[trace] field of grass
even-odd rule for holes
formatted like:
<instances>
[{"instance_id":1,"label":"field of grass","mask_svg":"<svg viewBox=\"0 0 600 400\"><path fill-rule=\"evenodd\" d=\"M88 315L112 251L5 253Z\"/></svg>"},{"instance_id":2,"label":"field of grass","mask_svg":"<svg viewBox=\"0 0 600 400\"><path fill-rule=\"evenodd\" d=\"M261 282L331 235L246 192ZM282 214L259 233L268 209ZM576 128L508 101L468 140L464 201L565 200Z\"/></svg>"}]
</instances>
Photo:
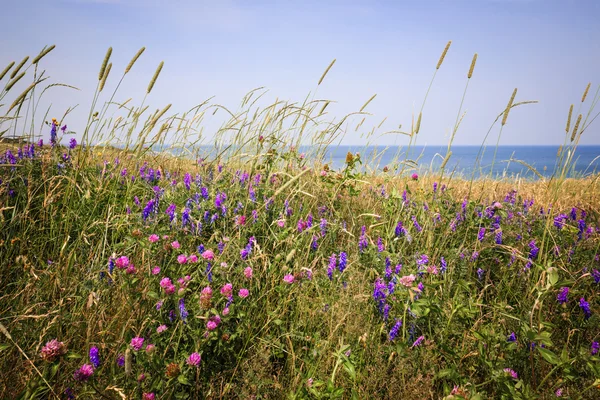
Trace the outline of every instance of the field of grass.
<instances>
[{"instance_id":1,"label":"field of grass","mask_svg":"<svg viewBox=\"0 0 600 400\"><path fill-rule=\"evenodd\" d=\"M111 68L109 51L102 66L82 144L68 137L68 116L43 124L41 142L35 135L33 119L39 60L29 64L34 84L1 108L0 132L21 132L17 140L0 144L0 398L161 399L231 398L252 399L501 399L600 398L600 176L571 179L566 175L580 136L593 122L597 91L587 116L570 111L556 175L530 182L514 178L463 180L442 169L417 176L410 160L400 160L387 171L360 172L361 155L348 154L344 169L333 170L319 160L323 149L342 134L342 122L325 121L327 102L306 101L301 105L278 103L252 113L252 93L244 99L245 111L235 114L217 135L217 155L206 159L197 154L177 157L151 152L150 146L166 143L196 143L202 117L214 107L204 103L182 115L168 116L169 106L146 116L147 107L126 104L100 100ZM0 103L20 73L9 69L1 77L11 77L0 94ZM514 95L497 121L502 129L512 108L519 105ZM309 137L315 152L305 155L294 150ZM420 113L408 134L412 143L419 131ZM128 74L139 53L125 70ZM121 140L118 148L106 145Z\"/></svg>"}]
</instances>

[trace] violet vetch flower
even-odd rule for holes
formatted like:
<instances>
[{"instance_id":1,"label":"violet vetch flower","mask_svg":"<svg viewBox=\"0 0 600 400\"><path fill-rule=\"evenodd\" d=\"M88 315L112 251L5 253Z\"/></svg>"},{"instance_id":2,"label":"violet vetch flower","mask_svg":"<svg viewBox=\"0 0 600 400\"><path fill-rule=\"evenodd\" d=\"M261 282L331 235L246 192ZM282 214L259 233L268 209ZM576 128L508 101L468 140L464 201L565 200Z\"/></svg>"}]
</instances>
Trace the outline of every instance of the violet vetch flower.
<instances>
[{"instance_id":1,"label":"violet vetch flower","mask_svg":"<svg viewBox=\"0 0 600 400\"><path fill-rule=\"evenodd\" d=\"M478 236L478 241L481 242L483 241L486 231L487 230L483 227L479 229Z\"/></svg>"},{"instance_id":2,"label":"violet vetch flower","mask_svg":"<svg viewBox=\"0 0 600 400\"><path fill-rule=\"evenodd\" d=\"M400 320L396 320L396 321L389 333L389 340L392 341L396 338L402 325L402 321Z\"/></svg>"},{"instance_id":3,"label":"violet vetch flower","mask_svg":"<svg viewBox=\"0 0 600 400\"><path fill-rule=\"evenodd\" d=\"M94 368L98 368L100 365L99 349L95 346L94 346L90 348L89 353L90 362L91 362Z\"/></svg>"},{"instance_id":4,"label":"violet vetch flower","mask_svg":"<svg viewBox=\"0 0 600 400\"><path fill-rule=\"evenodd\" d=\"M76 145L77 147L77 142L75 138L71 138L69 142L69 148L71 149L75 149Z\"/></svg>"},{"instance_id":5,"label":"violet vetch flower","mask_svg":"<svg viewBox=\"0 0 600 400\"><path fill-rule=\"evenodd\" d=\"M155 208L156 201L153 199L151 199L144 208L142 212L142 217L145 222Z\"/></svg>"},{"instance_id":6,"label":"violet vetch flower","mask_svg":"<svg viewBox=\"0 0 600 400\"><path fill-rule=\"evenodd\" d=\"M347 266L347 254L344 252L340 252L339 257L339 261L338 270L343 273Z\"/></svg>"},{"instance_id":7,"label":"violet vetch flower","mask_svg":"<svg viewBox=\"0 0 600 400\"><path fill-rule=\"evenodd\" d=\"M421 336L416 339L411 347L418 347L423 342L424 338L424 336Z\"/></svg>"},{"instance_id":8,"label":"violet vetch flower","mask_svg":"<svg viewBox=\"0 0 600 400\"><path fill-rule=\"evenodd\" d=\"M377 245L378 249L378 252L382 253L385 249L383 242L381 237L378 237Z\"/></svg>"},{"instance_id":9,"label":"violet vetch flower","mask_svg":"<svg viewBox=\"0 0 600 400\"><path fill-rule=\"evenodd\" d=\"M413 222L413 224L417 232L421 232L422 231L422 227L419 224L417 220L416 216L413 215L411 218Z\"/></svg>"},{"instance_id":10,"label":"violet vetch flower","mask_svg":"<svg viewBox=\"0 0 600 400\"><path fill-rule=\"evenodd\" d=\"M591 345L591 355L597 355L600 349L600 343L596 341L593 341Z\"/></svg>"},{"instance_id":11,"label":"violet vetch flower","mask_svg":"<svg viewBox=\"0 0 600 400\"><path fill-rule=\"evenodd\" d=\"M184 299L180 297L179 302L179 310L181 319L186 323L187 318L189 314L185 307Z\"/></svg>"},{"instance_id":12,"label":"violet vetch flower","mask_svg":"<svg viewBox=\"0 0 600 400\"><path fill-rule=\"evenodd\" d=\"M569 287L562 287L558 295L557 296L557 301L561 304L565 304L568 300Z\"/></svg>"},{"instance_id":13,"label":"violet vetch flower","mask_svg":"<svg viewBox=\"0 0 600 400\"><path fill-rule=\"evenodd\" d=\"M584 313L584 317L586 320L590 318L592 314L591 313L589 302L586 301L584 297L580 298L579 306L582 310Z\"/></svg>"},{"instance_id":14,"label":"violet vetch flower","mask_svg":"<svg viewBox=\"0 0 600 400\"><path fill-rule=\"evenodd\" d=\"M444 257L441 257L440 262L440 270L442 274L446 272L447 268L447 263Z\"/></svg>"},{"instance_id":15,"label":"violet vetch flower","mask_svg":"<svg viewBox=\"0 0 600 400\"><path fill-rule=\"evenodd\" d=\"M591 273L591 275L597 285L598 284L600 283L600 271L596 269L594 269Z\"/></svg>"},{"instance_id":16,"label":"violet vetch flower","mask_svg":"<svg viewBox=\"0 0 600 400\"><path fill-rule=\"evenodd\" d=\"M366 226L363 225L361 228L361 237L360 235L359 240L358 247L359 245L359 250L361 253L365 251L368 246L368 240L366 236Z\"/></svg>"},{"instance_id":17,"label":"violet vetch flower","mask_svg":"<svg viewBox=\"0 0 600 400\"><path fill-rule=\"evenodd\" d=\"M480 267L477 271L478 279L481 280L482 280L485 273L485 272L486 271L481 268Z\"/></svg>"},{"instance_id":18,"label":"violet vetch flower","mask_svg":"<svg viewBox=\"0 0 600 400\"><path fill-rule=\"evenodd\" d=\"M517 340L517 338L515 332L513 332L508 336L507 341L510 342L516 342Z\"/></svg>"},{"instance_id":19,"label":"violet vetch flower","mask_svg":"<svg viewBox=\"0 0 600 400\"><path fill-rule=\"evenodd\" d=\"M337 255L333 254L330 256L329 263L327 271L327 275L331 281L333 277L333 273L335 269L337 260L336 261L336 256Z\"/></svg>"}]
</instances>

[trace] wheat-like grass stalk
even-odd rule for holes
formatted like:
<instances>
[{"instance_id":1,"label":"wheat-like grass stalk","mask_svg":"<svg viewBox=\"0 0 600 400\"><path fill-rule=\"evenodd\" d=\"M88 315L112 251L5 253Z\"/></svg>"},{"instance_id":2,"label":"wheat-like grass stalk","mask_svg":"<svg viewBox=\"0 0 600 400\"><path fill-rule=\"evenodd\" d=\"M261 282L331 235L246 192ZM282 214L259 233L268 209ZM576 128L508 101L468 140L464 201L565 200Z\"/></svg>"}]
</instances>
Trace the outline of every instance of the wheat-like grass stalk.
<instances>
[{"instance_id":1,"label":"wheat-like grass stalk","mask_svg":"<svg viewBox=\"0 0 600 400\"><path fill-rule=\"evenodd\" d=\"M50 47L46 48L43 49L32 61L32 65L33 65L37 64L40 60L50 52L57 46L55 45L51 45Z\"/></svg>"},{"instance_id":2,"label":"wheat-like grass stalk","mask_svg":"<svg viewBox=\"0 0 600 400\"><path fill-rule=\"evenodd\" d=\"M149 124L152 126L154 126L163 115L171 108L172 104L169 104L166 106L153 118L151 123Z\"/></svg>"},{"instance_id":3,"label":"wheat-like grass stalk","mask_svg":"<svg viewBox=\"0 0 600 400\"><path fill-rule=\"evenodd\" d=\"M470 79L472 77L473 73L476 63L478 55L479 54L475 53L472 60L468 74L468 79Z\"/></svg>"},{"instance_id":4,"label":"wheat-like grass stalk","mask_svg":"<svg viewBox=\"0 0 600 400\"><path fill-rule=\"evenodd\" d=\"M112 53L112 47L109 47L106 54L100 69L98 77L98 81L102 81L105 76L105 71Z\"/></svg>"},{"instance_id":5,"label":"wheat-like grass stalk","mask_svg":"<svg viewBox=\"0 0 600 400\"><path fill-rule=\"evenodd\" d=\"M322 75L318 82L318 85L320 85L329 71L332 67L336 61L336 59L333 59L333 60L326 69Z\"/></svg>"},{"instance_id":6,"label":"wheat-like grass stalk","mask_svg":"<svg viewBox=\"0 0 600 400\"><path fill-rule=\"evenodd\" d=\"M161 62L158 66L153 77L148 86L147 90L147 94L149 94L153 88L154 85L163 67L164 63L164 61L161 61Z\"/></svg>"},{"instance_id":7,"label":"wheat-like grass stalk","mask_svg":"<svg viewBox=\"0 0 600 400\"><path fill-rule=\"evenodd\" d=\"M127 66L124 73L127 74L135 63L145 50L145 46L138 50L138 51L134 56Z\"/></svg>"},{"instance_id":8,"label":"wheat-like grass stalk","mask_svg":"<svg viewBox=\"0 0 600 400\"><path fill-rule=\"evenodd\" d=\"M415 134L418 134L420 129L421 121L422 117L422 113L420 112L418 117L415 130Z\"/></svg>"},{"instance_id":9,"label":"wheat-like grass stalk","mask_svg":"<svg viewBox=\"0 0 600 400\"><path fill-rule=\"evenodd\" d=\"M452 154L452 151L448 151L441 165L440 169L444 169Z\"/></svg>"},{"instance_id":10,"label":"wheat-like grass stalk","mask_svg":"<svg viewBox=\"0 0 600 400\"><path fill-rule=\"evenodd\" d=\"M377 95L378 94L374 94L361 108L359 112L362 112L368 105Z\"/></svg>"},{"instance_id":11,"label":"wheat-like grass stalk","mask_svg":"<svg viewBox=\"0 0 600 400\"><path fill-rule=\"evenodd\" d=\"M515 88L509 101L504 113L504 115L502 119L501 125L504 126L506 123L510 110L512 107L517 92L517 88Z\"/></svg>"},{"instance_id":12,"label":"wheat-like grass stalk","mask_svg":"<svg viewBox=\"0 0 600 400\"><path fill-rule=\"evenodd\" d=\"M570 141L573 142L575 138L578 131L582 116L580 113L575 123L575 125L571 136Z\"/></svg>"},{"instance_id":13,"label":"wheat-like grass stalk","mask_svg":"<svg viewBox=\"0 0 600 400\"><path fill-rule=\"evenodd\" d=\"M328 101L327 100L321 109L318 115L319 115L319 116L323 114L325 110L328 106L331 103Z\"/></svg>"},{"instance_id":14,"label":"wheat-like grass stalk","mask_svg":"<svg viewBox=\"0 0 600 400\"><path fill-rule=\"evenodd\" d=\"M15 78L13 80L9 82L5 89L5 92L7 92L22 78L23 78L26 72L24 71L21 73Z\"/></svg>"},{"instance_id":15,"label":"wheat-like grass stalk","mask_svg":"<svg viewBox=\"0 0 600 400\"><path fill-rule=\"evenodd\" d=\"M438 70L441 66L448 51L452 42L453 41L449 41L446 46L441 55L436 67L436 70Z\"/></svg>"},{"instance_id":16,"label":"wheat-like grass stalk","mask_svg":"<svg viewBox=\"0 0 600 400\"><path fill-rule=\"evenodd\" d=\"M20 94L13 102L7 112L8 113L25 99L28 93L36 86L37 82L33 83Z\"/></svg>"},{"instance_id":17,"label":"wheat-like grass stalk","mask_svg":"<svg viewBox=\"0 0 600 400\"><path fill-rule=\"evenodd\" d=\"M570 126L572 114L574 106L575 105L571 104L568 115L568 117L566 125L566 129L567 135L570 130Z\"/></svg>"},{"instance_id":18,"label":"wheat-like grass stalk","mask_svg":"<svg viewBox=\"0 0 600 400\"><path fill-rule=\"evenodd\" d=\"M109 63L104 72L104 76L102 78L100 82L99 88L99 92L102 92L103 89L112 67L112 63Z\"/></svg>"},{"instance_id":19,"label":"wheat-like grass stalk","mask_svg":"<svg viewBox=\"0 0 600 400\"><path fill-rule=\"evenodd\" d=\"M12 62L8 64L2 72L0 72L0 79L1 81L4 77L14 65L15 63L13 60Z\"/></svg>"},{"instance_id":20,"label":"wheat-like grass stalk","mask_svg":"<svg viewBox=\"0 0 600 400\"><path fill-rule=\"evenodd\" d=\"M16 76L25 63L26 63L29 58L29 56L26 56L16 67L11 74L10 77L12 79Z\"/></svg>"},{"instance_id":21,"label":"wheat-like grass stalk","mask_svg":"<svg viewBox=\"0 0 600 400\"><path fill-rule=\"evenodd\" d=\"M586 98L591 85L591 82L587 84L586 89L585 89L583 94L582 97L581 101L582 103L584 102Z\"/></svg>"}]
</instances>

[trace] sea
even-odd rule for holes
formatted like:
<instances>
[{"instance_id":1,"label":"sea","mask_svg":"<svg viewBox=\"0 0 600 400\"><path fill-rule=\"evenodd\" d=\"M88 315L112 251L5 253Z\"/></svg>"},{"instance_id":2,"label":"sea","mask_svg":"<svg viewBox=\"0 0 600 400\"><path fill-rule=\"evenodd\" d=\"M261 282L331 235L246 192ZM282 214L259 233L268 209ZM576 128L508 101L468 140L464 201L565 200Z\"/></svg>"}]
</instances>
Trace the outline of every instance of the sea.
<instances>
[{"instance_id":1,"label":"sea","mask_svg":"<svg viewBox=\"0 0 600 400\"><path fill-rule=\"evenodd\" d=\"M507 177L521 177L531 179L548 178L562 175L565 160L570 154L570 161L564 171L567 177L584 177L600 173L600 145L585 145L574 149L567 147L562 150L562 156L559 155L560 146L495 146L485 148L481 146L454 146L450 149L452 153L445 167L445 172L468 178L490 177L494 178ZM362 164L358 166L367 171L382 171L384 167L396 171L425 173L438 171L448 151L447 146L413 146L409 148L392 146L339 146L326 149L323 161L329 163L335 170L345 167L347 153L359 153Z\"/></svg>"},{"instance_id":2,"label":"sea","mask_svg":"<svg viewBox=\"0 0 600 400\"><path fill-rule=\"evenodd\" d=\"M600 173L600 145L580 145L575 148L568 146L564 147L549 145L523 146L455 146L450 147L451 155L446 163L444 173L463 178L521 178L534 180L559 176L578 178L592 176ZM347 153L360 154L360 163L356 163L355 168L361 172L380 173L387 167L388 173L416 173L421 174L438 173L448 151L446 145L388 146L331 145L325 149L320 148L318 154L323 163L327 163L330 168L338 171L345 168ZM201 145L196 149L201 156L211 158L220 153L227 158L219 149L206 145ZM304 153L308 164L317 151L316 147L300 146L298 153ZM165 146L160 149L177 154L183 153L181 148L176 149Z\"/></svg>"}]
</instances>

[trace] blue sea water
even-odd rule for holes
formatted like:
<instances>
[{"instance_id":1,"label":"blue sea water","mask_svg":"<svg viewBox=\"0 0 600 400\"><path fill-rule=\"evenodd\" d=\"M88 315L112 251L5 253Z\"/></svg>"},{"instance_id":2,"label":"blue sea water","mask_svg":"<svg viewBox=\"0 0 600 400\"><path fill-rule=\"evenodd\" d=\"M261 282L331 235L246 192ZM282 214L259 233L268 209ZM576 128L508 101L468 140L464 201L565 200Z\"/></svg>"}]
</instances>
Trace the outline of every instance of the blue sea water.
<instances>
[{"instance_id":1,"label":"blue sea water","mask_svg":"<svg viewBox=\"0 0 600 400\"><path fill-rule=\"evenodd\" d=\"M504 176L509 177L519 176L534 179L540 176L551 177L560 167L558 154L559 146L499 146L496 151L495 145L484 149L480 146L451 146L452 154L445 168L446 173L454 172L462 176L477 178L483 176L500 177ZM414 146L409 149L405 147L365 146L339 146L327 148L323 162L329 162L334 169L343 168L347 153L360 153L364 168L368 171L381 171L385 165L391 168L395 165L400 167L405 166L404 171L413 172L422 172L439 170L447 150L447 146ZM570 166L567 171L567 176L574 177L588 176L600 172L600 145L580 146L575 149ZM404 160L411 160L416 162L416 166ZM566 158L566 150L562 153ZM536 169L538 174L531 169Z\"/></svg>"}]
</instances>

